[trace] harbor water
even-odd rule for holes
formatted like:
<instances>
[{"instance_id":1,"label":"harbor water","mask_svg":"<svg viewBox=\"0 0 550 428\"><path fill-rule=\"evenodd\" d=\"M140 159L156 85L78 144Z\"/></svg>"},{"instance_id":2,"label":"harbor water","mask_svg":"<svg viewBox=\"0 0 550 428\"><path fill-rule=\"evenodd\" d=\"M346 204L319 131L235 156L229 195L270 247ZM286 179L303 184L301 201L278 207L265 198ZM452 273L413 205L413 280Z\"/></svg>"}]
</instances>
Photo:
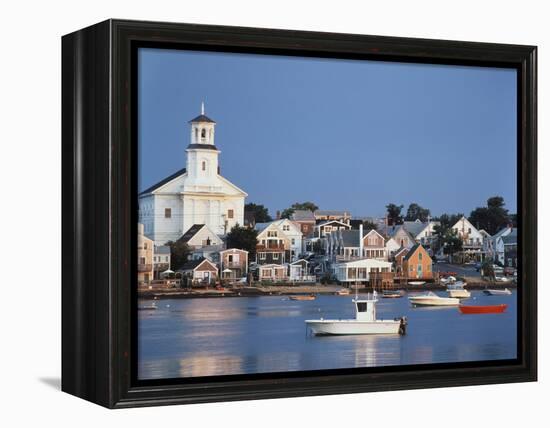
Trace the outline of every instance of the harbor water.
<instances>
[{"instance_id":1,"label":"harbor water","mask_svg":"<svg viewBox=\"0 0 550 428\"><path fill-rule=\"evenodd\" d=\"M501 314L461 315L457 307L411 307L406 295L397 299L380 299L377 305L377 318L389 319L402 316L408 317L407 335L313 336L306 331L305 319L342 319L355 317L352 296L318 296L314 301L294 301L285 296L175 299L156 300L157 310L138 310L138 378L143 379L154 379L260 373L455 362L465 362L516 358L517 346L517 293L508 296L486 296L480 291L472 291L471 298L462 300L464 304L478 305L509 304L506 312ZM150 305L152 300L142 300L139 305ZM444 292L437 293L446 296Z\"/></svg>"}]
</instances>

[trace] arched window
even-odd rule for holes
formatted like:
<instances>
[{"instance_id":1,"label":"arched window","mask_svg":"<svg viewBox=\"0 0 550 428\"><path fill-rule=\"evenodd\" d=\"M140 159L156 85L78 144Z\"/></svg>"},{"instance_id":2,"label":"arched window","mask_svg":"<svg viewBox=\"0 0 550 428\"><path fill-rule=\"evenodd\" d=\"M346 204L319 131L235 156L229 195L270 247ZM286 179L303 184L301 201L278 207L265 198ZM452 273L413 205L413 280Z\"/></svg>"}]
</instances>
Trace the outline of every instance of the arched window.
<instances>
[{"instance_id":1,"label":"arched window","mask_svg":"<svg viewBox=\"0 0 550 428\"><path fill-rule=\"evenodd\" d=\"M202 171L206 171L206 161L202 161Z\"/></svg>"},{"instance_id":2,"label":"arched window","mask_svg":"<svg viewBox=\"0 0 550 428\"><path fill-rule=\"evenodd\" d=\"M197 142L198 138L198 130L199 129L195 128L195 139Z\"/></svg>"},{"instance_id":3,"label":"arched window","mask_svg":"<svg viewBox=\"0 0 550 428\"><path fill-rule=\"evenodd\" d=\"M206 138L206 129L203 128L201 132L201 138L204 138L202 139Z\"/></svg>"}]
</instances>

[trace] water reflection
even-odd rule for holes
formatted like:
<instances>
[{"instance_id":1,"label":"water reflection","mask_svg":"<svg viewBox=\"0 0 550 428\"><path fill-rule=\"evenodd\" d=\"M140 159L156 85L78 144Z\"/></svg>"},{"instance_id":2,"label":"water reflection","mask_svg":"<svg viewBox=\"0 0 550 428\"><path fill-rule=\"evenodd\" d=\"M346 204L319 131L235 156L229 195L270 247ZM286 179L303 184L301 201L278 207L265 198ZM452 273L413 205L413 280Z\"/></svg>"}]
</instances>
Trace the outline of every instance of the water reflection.
<instances>
[{"instance_id":1,"label":"water reflection","mask_svg":"<svg viewBox=\"0 0 550 428\"><path fill-rule=\"evenodd\" d=\"M377 308L379 318L407 316L409 321L408 334L404 336L349 336L313 337L307 333L304 320L314 318L349 318L355 316L350 297L320 296L314 301L289 301L279 296L250 298L186 299L161 300L158 311L139 312L139 376L144 379L178 377L211 376L232 374L381 366L516 358L516 295L500 297L483 296L481 292L474 292L471 300L478 304L493 304L506 303L510 306L504 314L480 315L461 315L456 308L412 308L406 298L381 300Z\"/></svg>"}]
</instances>

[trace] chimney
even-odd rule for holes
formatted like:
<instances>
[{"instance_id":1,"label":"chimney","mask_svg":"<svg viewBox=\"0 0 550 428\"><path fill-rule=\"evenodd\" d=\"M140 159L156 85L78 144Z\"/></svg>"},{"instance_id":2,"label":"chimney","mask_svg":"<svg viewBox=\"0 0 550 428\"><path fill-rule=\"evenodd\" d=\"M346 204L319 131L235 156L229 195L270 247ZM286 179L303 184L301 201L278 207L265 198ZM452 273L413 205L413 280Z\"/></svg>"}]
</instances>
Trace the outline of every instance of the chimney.
<instances>
[{"instance_id":1,"label":"chimney","mask_svg":"<svg viewBox=\"0 0 550 428\"><path fill-rule=\"evenodd\" d=\"M359 256L362 257L363 257L363 250L364 246L363 237L363 224L362 222L359 226L360 243L360 247Z\"/></svg>"}]
</instances>

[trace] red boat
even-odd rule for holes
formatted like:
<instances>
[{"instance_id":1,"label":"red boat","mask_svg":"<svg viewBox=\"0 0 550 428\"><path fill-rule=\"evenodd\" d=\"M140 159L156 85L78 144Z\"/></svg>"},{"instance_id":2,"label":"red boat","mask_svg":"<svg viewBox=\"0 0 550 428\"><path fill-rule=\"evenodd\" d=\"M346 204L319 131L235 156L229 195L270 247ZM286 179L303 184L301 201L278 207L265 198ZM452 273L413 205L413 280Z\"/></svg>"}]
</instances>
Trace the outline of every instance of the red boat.
<instances>
[{"instance_id":1,"label":"red boat","mask_svg":"<svg viewBox=\"0 0 550 428\"><path fill-rule=\"evenodd\" d=\"M507 308L508 304L501 304L499 305L478 306L478 305L474 306L460 305L459 308L460 312L464 314L476 314L499 313L503 313Z\"/></svg>"}]
</instances>

